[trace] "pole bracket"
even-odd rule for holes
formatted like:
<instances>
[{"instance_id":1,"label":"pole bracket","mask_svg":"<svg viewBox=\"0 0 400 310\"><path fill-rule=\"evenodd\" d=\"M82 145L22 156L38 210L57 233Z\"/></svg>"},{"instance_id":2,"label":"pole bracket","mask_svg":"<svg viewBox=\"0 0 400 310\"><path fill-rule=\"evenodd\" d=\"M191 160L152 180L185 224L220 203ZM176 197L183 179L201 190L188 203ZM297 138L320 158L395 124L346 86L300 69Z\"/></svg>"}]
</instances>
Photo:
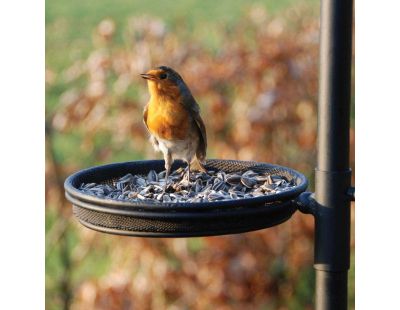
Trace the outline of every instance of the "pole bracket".
<instances>
[{"instance_id":1,"label":"pole bracket","mask_svg":"<svg viewBox=\"0 0 400 310\"><path fill-rule=\"evenodd\" d=\"M315 193L311 192L303 192L297 197L293 200L293 202L297 207L297 209L301 212L305 214L310 214L315 215L318 209L318 204L315 199Z\"/></svg>"},{"instance_id":2,"label":"pole bracket","mask_svg":"<svg viewBox=\"0 0 400 310\"><path fill-rule=\"evenodd\" d=\"M299 211L305 214L311 214L315 216L317 214L319 206L320 206L316 200L315 199L315 193L313 192L303 192L297 197L293 200L293 204L296 206ZM356 187L350 186L346 192L346 196L348 197L350 201L355 201L355 188Z\"/></svg>"}]
</instances>

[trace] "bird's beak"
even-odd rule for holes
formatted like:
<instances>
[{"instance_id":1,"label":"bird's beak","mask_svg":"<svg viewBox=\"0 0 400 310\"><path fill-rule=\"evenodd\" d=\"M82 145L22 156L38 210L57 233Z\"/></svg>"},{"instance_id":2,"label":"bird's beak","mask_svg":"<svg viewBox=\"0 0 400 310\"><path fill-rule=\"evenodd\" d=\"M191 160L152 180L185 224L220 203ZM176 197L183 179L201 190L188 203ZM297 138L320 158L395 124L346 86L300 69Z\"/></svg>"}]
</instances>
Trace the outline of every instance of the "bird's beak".
<instances>
[{"instance_id":1,"label":"bird's beak","mask_svg":"<svg viewBox=\"0 0 400 310\"><path fill-rule=\"evenodd\" d=\"M141 76L141 77L148 80L156 80L156 76L152 74L144 73L139 75Z\"/></svg>"}]
</instances>

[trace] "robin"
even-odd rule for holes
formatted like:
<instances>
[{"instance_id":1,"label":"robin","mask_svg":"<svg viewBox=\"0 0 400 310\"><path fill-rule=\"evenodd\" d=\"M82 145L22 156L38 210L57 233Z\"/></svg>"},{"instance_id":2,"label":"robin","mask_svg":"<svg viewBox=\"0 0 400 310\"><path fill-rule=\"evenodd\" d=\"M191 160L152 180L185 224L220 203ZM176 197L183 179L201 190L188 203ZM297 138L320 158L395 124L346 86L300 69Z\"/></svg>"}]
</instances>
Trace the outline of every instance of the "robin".
<instances>
[{"instance_id":1,"label":"robin","mask_svg":"<svg viewBox=\"0 0 400 310\"><path fill-rule=\"evenodd\" d=\"M143 115L144 122L150 134L150 140L156 151L162 151L165 162L166 176L165 189L166 189L171 166L174 159L183 159L187 164L187 181L190 182L190 170L206 171L203 165L206 157L207 139L205 126L200 114L199 106L190 91L183 79L177 72L170 68L165 66L161 66L140 75L148 81L148 88L151 96L149 101L145 107Z\"/></svg>"}]
</instances>

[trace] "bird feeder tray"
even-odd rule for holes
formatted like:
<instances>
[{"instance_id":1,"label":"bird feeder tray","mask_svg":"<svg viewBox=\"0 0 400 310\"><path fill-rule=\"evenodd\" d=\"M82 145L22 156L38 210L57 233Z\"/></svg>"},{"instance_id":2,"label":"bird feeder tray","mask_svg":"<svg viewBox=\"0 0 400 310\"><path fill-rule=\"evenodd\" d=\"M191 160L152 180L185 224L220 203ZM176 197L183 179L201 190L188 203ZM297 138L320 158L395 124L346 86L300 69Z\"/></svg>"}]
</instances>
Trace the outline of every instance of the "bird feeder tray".
<instances>
[{"instance_id":1,"label":"bird feeder tray","mask_svg":"<svg viewBox=\"0 0 400 310\"><path fill-rule=\"evenodd\" d=\"M151 170L158 172L164 171L164 160L150 160L148 161L137 161L111 164L89 168L78 172L68 177L64 183L66 198L73 204L73 213L84 226L99 231L107 233L132 236L153 237L176 237L207 236L240 233L266 228L282 223L289 219L296 210L294 199L307 189L308 182L304 175L290 168L264 163L246 161L226 160L208 160L206 164L206 170L231 172L251 170L285 177L288 181L292 181L293 186L285 191L256 197L204 202L189 203L185 202L157 202L152 200L132 201L119 200L99 197L83 192L79 188L82 183L92 183L109 184L127 174L138 175L146 174ZM180 161L175 161L172 167L173 170L186 165Z\"/></svg>"}]
</instances>

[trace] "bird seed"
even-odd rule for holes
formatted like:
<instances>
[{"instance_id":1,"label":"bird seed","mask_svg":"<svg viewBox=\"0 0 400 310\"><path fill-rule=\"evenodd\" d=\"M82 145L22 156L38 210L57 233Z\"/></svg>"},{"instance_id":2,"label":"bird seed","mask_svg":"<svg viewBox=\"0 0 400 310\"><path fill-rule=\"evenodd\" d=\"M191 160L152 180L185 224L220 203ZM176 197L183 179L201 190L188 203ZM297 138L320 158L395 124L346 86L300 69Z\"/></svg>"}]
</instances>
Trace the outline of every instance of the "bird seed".
<instances>
[{"instance_id":1,"label":"bird seed","mask_svg":"<svg viewBox=\"0 0 400 310\"><path fill-rule=\"evenodd\" d=\"M79 189L83 192L98 197L123 201L139 202L142 201L151 201L157 203L187 203L208 202L258 197L275 194L289 190L296 186L295 179L289 180L283 176L276 175L272 175L267 172L258 172L251 170L228 173L223 171L191 172L189 181L184 175L188 172L183 168L179 168L171 173L168 179L167 187L165 181L166 170L158 173L152 169L147 175L137 175L127 174L110 184L82 183Z\"/></svg>"}]
</instances>

